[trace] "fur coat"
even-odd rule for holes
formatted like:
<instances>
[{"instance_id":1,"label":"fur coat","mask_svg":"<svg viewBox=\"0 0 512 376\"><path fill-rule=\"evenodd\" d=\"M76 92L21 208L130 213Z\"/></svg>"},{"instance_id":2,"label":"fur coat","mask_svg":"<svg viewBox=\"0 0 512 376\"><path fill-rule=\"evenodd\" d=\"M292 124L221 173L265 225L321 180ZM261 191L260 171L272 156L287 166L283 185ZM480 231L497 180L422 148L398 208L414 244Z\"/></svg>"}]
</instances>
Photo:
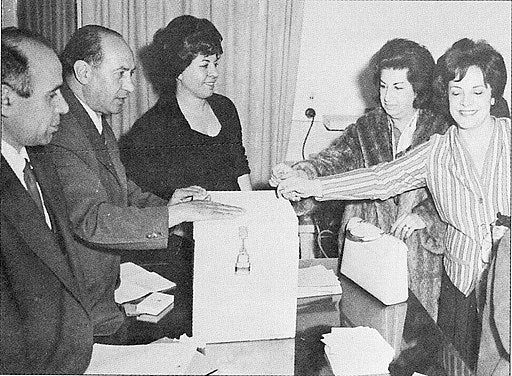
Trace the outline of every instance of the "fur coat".
<instances>
[{"instance_id":1,"label":"fur coat","mask_svg":"<svg viewBox=\"0 0 512 376\"><path fill-rule=\"evenodd\" d=\"M406 241L408 248L409 286L433 318L437 318L437 301L440 289L444 232L446 231L446 226L440 219L430 195L426 189L420 188L383 201L377 200L345 201L342 210L340 231L338 239L341 258L345 234L345 226L349 219L355 216L363 218L387 232L402 213L417 213L427 225L425 229L415 231ZM367 167L393 160L391 134L386 113L379 107L369 111L346 129L344 133L327 148L307 160L296 163L293 168L305 171L310 178L336 174L359 168ZM433 133L444 133L449 125L445 118L428 110L420 110L411 146L411 148L426 142ZM319 210L329 210L329 203L320 203L310 198L295 204L295 209L298 215L312 215Z\"/></svg>"}]
</instances>

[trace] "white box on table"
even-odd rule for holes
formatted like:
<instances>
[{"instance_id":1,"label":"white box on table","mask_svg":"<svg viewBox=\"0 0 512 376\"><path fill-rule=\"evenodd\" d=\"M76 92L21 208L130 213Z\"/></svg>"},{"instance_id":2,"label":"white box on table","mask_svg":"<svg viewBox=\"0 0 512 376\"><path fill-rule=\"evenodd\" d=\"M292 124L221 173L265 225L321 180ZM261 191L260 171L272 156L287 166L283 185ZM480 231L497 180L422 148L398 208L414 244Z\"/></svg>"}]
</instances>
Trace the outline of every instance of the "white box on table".
<instances>
[{"instance_id":1,"label":"white box on table","mask_svg":"<svg viewBox=\"0 0 512 376\"><path fill-rule=\"evenodd\" d=\"M274 191L253 191L251 192L211 192L211 200L242 207L247 211L244 215L230 220L202 221L194 223L194 282L193 305L193 336L210 343L286 338L295 337L296 325L298 262L299 255L298 224L296 215L288 201L276 198ZM247 237L244 241L249 256L250 270L249 274L235 273L235 266L242 243L240 226L246 228Z\"/></svg>"}]
</instances>

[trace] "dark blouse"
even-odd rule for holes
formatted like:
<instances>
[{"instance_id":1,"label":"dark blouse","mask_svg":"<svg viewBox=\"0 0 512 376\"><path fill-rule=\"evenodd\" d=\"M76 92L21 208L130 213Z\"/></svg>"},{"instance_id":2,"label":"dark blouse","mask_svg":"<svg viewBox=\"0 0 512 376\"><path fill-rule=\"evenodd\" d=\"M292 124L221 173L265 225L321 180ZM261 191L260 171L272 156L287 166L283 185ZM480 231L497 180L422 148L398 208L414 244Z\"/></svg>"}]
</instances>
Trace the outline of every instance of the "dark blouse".
<instances>
[{"instance_id":1,"label":"dark blouse","mask_svg":"<svg viewBox=\"0 0 512 376\"><path fill-rule=\"evenodd\" d=\"M236 108L229 98L214 93L207 100L221 125L221 130L217 136L211 137L191 129L179 107L175 97L163 97L135 123L129 132L120 139L121 158L126 170L127 176L143 189L166 199L170 198L175 189L194 185L198 185L208 190L239 190L237 178L250 172L242 141L241 125Z\"/></svg>"}]
</instances>

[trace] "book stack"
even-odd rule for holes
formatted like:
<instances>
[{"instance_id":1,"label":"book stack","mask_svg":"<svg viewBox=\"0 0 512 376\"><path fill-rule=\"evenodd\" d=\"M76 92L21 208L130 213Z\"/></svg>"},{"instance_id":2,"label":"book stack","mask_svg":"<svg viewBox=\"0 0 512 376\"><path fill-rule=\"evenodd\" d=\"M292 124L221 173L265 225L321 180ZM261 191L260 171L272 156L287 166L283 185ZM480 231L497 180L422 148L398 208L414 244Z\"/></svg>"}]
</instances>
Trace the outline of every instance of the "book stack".
<instances>
[{"instance_id":1,"label":"book stack","mask_svg":"<svg viewBox=\"0 0 512 376\"><path fill-rule=\"evenodd\" d=\"M303 298L318 297L332 295L337 295L342 293L341 284L333 270L328 270L323 264L299 269L298 280L298 292L297 296L299 299Z\"/></svg>"},{"instance_id":2,"label":"book stack","mask_svg":"<svg viewBox=\"0 0 512 376\"><path fill-rule=\"evenodd\" d=\"M174 289L176 284L154 272L150 272L143 268L133 263L128 262L121 264L120 274L121 284L115 292L115 301L123 306L127 316L136 316L136 320L156 323L169 312L174 308L174 296L164 292Z\"/></svg>"},{"instance_id":3,"label":"book stack","mask_svg":"<svg viewBox=\"0 0 512 376\"><path fill-rule=\"evenodd\" d=\"M339 309L342 293L341 284L333 270L326 268L323 264L306 267L301 267L298 272L297 307L297 312L300 313L300 319L297 320L297 328L303 330L318 325L318 311L322 310L322 323L326 325L338 326L340 323L340 313Z\"/></svg>"},{"instance_id":4,"label":"book stack","mask_svg":"<svg viewBox=\"0 0 512 376\"><path fill-rule=\"evenodd\" d=\"M159 292L154 292L138 301L123 303L123 307L127 316L136 316L136 320L156 323L169 312L174 308L174 296Z\"/></svg>"}]
</instances>

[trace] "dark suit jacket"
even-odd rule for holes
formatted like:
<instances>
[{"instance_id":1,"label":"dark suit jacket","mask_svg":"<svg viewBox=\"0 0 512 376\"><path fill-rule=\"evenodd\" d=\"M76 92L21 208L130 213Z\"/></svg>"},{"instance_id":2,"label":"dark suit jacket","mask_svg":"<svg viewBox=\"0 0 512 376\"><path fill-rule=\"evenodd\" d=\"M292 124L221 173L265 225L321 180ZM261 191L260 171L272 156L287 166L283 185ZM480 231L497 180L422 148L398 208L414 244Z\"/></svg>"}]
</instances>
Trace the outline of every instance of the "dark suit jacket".
<instances>
[{"instance_id":1,"label":"dark suit jacket","mask_svg":"<svg viewBox=\"0 0 512 376\"><path fill-rule=\"evenodd\" d=\"M85 286L88 297L94 304L93 316L96 324L95 335L109 335L116 331L123 319L114 301L114 291L116 287L119 273L120 257L113 249L127 250L132 249L166 249L168 238L168 212L166 206L166 201L150 193L143 193L134 183L127 179L124 168L120 160L116 139L110 127L105 125L105 145L88 114L69 88L65 86L61 91L69 106L69 112L61 116L59 130L46 148L55 164L62 186L74 234L88 249L76 256L84 266Z\"/></svg>"},{"instance_id":2,"label":"dark suit jacket","mask_svg":"<svg viewBox=\"0 0 512 376\"><path fill-rule=\"evenodd\" d=\"M125 170L119 157L117 142L110 126L105 126L105 145L86 111L67 86L61 91L69 106L69 112L61 116L59 131L55 134L49 147L63 187L75 233L86 241L109 248L126 249L151 249L166 248L168 236L168 222L167 201L149 193L143 193L140 188L126 177Z\"/></svg>"},{"instance_id":3,"label":"dark suit jacket","mask_svg":"<svg viewBox=\"0 0 512 376\"><path fill-rule=\"evenodd\" d=\"M93 325L90 318L88 302L83 299L79 286L80 271L78 264L71 264L68 259L76 250L61 196L57 189L58 181L53 170L45 169L32 154L31 159L42 191L46 206L52 219L53 232L47 225L43 216L6 161L2 157L0 171L1 238L0 281L0 373L61 373L72 374L84 372L90 360L93 341Z\"/></svg>"}]
</instances>

